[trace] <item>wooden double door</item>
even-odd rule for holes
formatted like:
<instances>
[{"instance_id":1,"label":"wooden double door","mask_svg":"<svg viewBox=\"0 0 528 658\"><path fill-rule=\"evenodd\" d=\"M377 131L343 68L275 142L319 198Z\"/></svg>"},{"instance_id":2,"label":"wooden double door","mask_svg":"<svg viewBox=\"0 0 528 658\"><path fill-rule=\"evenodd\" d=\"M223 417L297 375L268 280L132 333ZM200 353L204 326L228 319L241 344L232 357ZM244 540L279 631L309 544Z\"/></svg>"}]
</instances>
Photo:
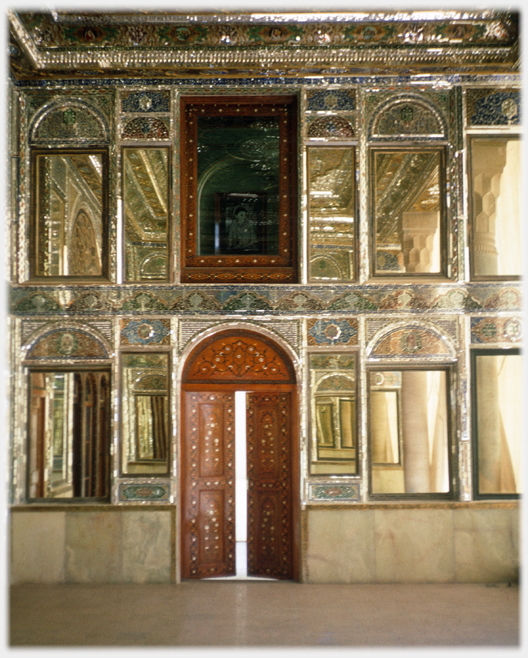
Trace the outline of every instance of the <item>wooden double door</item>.
<instances>
[{"instance_id":1,"label":"wooden double door","mask_svg":"<svg viewBox=\"0 0 528 658\"><path fill-rule=\"evenodd\" d=\"M183 486L183 578L200 578L235 575L235 492L236 470L235 439L235 390L227 391L225 386L218 390L184 390L184 423L186 439L183 446L183 463L185 467ZM292 390L278 390L275 386L273 391L255 391L247 393L247 537L248 575L284 579L293 579L292 459L291 446Z\"/></svg>"},{"instance_id":2,"label":"wooden double door","mask_svg":"<svg viewBox=\"0 0 528 658\"><path fill-rule=\"evenodd\" d=\"M293 500L297 479L294 451L296 432L296 405L295 384L278 381L272 382L253 382L247 368L239 368L243 381L233 381L233 367L216 374L226 383L215 382L209 366L219 361L238 363L258 348L270 363L270 369L278 373L261 341L245 340L244 349L236 345L236 336L228 336L228 340L217 344L212 356L185 375L182 391L182 578L189 579L234 576L236 572L236 510L235 391L246 391L247 530L247 575L280 579L297 579L296 540L297 523ZM192 383L206 369L208 382Z\"/></svg>"}]
</instances>

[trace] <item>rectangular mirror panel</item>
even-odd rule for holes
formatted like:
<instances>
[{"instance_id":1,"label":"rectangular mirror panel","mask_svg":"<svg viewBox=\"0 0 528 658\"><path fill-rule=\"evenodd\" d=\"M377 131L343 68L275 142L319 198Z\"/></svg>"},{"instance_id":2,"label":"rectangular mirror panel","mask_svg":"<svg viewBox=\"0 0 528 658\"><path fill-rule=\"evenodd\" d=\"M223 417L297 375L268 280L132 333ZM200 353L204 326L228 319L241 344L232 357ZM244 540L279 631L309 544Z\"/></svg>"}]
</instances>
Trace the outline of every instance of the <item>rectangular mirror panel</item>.
<instances>
[{"instance_id":1,"label":"rectangular mirror panel","mask_svg":"<svg viewBox=\"0 0 528 658\"><path fill-rule=\"evenodd\" d=\"M355 356L348 354L311 354L310 359L312 402L312 453L310 472L314 474L357 474L357 439Z\"/></svg>"},{"instance_id":2,"label":"rectangular mirror panel","mask_svg":"<svg viewBox=\"0 0 528 658\"><path fill-rule=\"evenodd\" d=\"M83 152L85 151L69 152L64 151L46 154L38 153L33 154L34 213L32 241L33 263L33 275L40 277L100 277L106 274L106 251L104 182L107 177L105 153L99 151Z\"/></svg>"},{"instance_id":3,"label":"rectangular mirror panel","mask_svg":"<svg viewBox=\"0 0 528 658\"><path fill-rule=\"evenodd\" d=\"M29 498L105 498L108 494L110 426L109 372L51 372L31 372L30 377L30 411L29 434L30 451L29 468Z\"/></svg>"},{"instance_id":4,"label":"rectangular mirror panel","mask_svg":"<svg viewBox=\"0 0 528 658\"><path fill-rule=\"evenodd\" d=\"M126 474L138 474L145 475L164 474L168 473L169 443L170 445L168 396L169 386L169 359L167 354L122 354L122 429L121 433L122 447L122 472Z\"/></svg>"},{"instance_id":5,"label":"rectangular mirror panel","mask_svg":"<svg viewBox=\"0 0 528 658\"><path fill-rule=\"evenodd\" d=\"M522 275L521 232L521 141L516 138L478 138L470 139L470 176L472 192L472 275L476 277L516 277Z\"/></svg>"},{"instance_id":6,"label":"rectangular mirror panel","mask_svg":"<svg viewBox=\"0 0 528 658\"><path fill-rule=\"evenodd\" d=\"M310 242L310 280L347 281L355 279L355 147L346 147L311 147L307 149L308 159Z\"/></svg>"},{"instance_id":7,"label":"rectangular mirror panel","mask_svg":"<svg viewBox=\"0 0 528 658\"><path fill-rule=\"evenodd\" d=\"M473 415L476 420L477 456L478 478L477 483L478 495L489 495L521 494L521 471L522 420L523 412L523 366L521 354L511 354L477 355L475 359L474 380L476 408Z\"/></svg>"},{"instance_id":8,"label":"rectangular mirror panel","mask_svg":"<svg viewBox=\"0 0 528 658\"><path fill-rule=\"evenodd\" d=\"M444 269L442 254L445 229L442 172L442 153L437 150L394 150L373 151L372 158L372 188L375 231L374 270L375 274L391 275L406 274L418 275L429 274L442 274Z\"/></svg>"},{"instance_id":9,"label":"rectangular mirror panel","mask_svg":"<svg viewBox=\"0 0 528 658\"><path fill-rule=\"evenodd\" d=\"M125 224L124 233L125 263L125 280L130 282L167 281L169 277L168 265L169 207L169 164L167 148L123 148L123 192Z\"/></svg>"},{"instance_id":10,"label":"rectangular mirror panel","mask_svg":"<svg viewBox=\"0 0 528 658\"><path fill-rule=\"evenodd\" d=\"M447 383L446 370L402 370L370 372L370 383L369 436L370 446L371 494L425 494L446 493L450 492L449 465L449 429L447 399Z\"/></svg>"}]
</instances>

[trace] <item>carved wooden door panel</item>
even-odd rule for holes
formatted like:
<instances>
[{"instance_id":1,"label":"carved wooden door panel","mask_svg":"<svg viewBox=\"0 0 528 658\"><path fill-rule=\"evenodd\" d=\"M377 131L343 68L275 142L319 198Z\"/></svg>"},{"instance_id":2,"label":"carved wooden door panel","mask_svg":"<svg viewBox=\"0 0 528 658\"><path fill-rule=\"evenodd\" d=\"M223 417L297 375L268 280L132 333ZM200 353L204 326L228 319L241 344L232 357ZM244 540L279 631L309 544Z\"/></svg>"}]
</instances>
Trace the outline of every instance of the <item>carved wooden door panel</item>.
<instances>
[{"instance_id":1,"label":"carved wooden door panel","mask_svg":"<svg viewBox=\"0 0 528 658\"><path fill-rule=\"evenodd\" d=\"M185 471L183 479L183 577L191 579L235 575L235 497L234 392L220 392L186 391L184 409L183 463Z\"/></svg>"},{"instance_id":2,"label":"carved wooden door panel","mask_svg":"<svg viewBox=\"0 0 528 658\"><path fill-rule=\"evenodd\" d=\"M248 393L247 433L248 453L248 574L289 580L293 577L292 524L291 449L291 394L287 392L274 394L262 393Z\"/></svg>"}]
</instances>

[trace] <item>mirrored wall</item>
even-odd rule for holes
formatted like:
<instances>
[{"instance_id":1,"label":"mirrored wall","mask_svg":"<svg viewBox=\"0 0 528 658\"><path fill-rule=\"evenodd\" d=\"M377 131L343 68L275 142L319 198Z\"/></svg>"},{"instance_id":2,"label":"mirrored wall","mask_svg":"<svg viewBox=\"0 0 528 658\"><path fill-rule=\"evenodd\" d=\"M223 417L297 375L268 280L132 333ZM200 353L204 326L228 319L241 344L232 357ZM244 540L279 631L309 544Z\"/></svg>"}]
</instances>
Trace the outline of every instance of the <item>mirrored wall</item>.
<instances>
[{"instance_id":1,"label":"mirrored wall","mask_svg":"<svg viewBox=\"0 0 528 658\"><path fill-rule=\"evenodd\" d=\"M523 358L518 350L484 351L476 350L472 353L474 454L476 463L475 476L475 494L482 497L521 494L522 438L522 427L524 392L523 385Z\"/></svg>"},{"instance_id":2,"label":"mirrored wall","mask_svg":"<svg viewBox=\"0 0 528 658\"><path fill-rule=\"evenodd\" d=\"M309 354L311 394L311 420L312 436L310 473L314 475L321 474L358 474L356 367L356 354L327 354Z\"/></svg>"},{"instance_id":3,"label":"mirrored wall","mask_svg":"<svg viewBox=\"0 0 528 658\"><path fill-rule=\"evenodd\" d=\"M170 436L169 431L169 355L165 353L124 353L121 358L122 400L121 427L122 459L122 472L126 474L136 474L147 475L164 474L168 473Z\"/></svg>"},{"instance_id":4,"label":"mirrored wall","mask_svg":"<svg viewBox=\"0 0 528 658\"><path fill-rule=\"evenodd\" d=\"M371 195L374 220L374 274L386 276L401 275L441 275L445 273L445 221L444 198L444 152L439 149L407 149L376 149L371 152Z\"/></svg>"},{"instance_id":5,"label":"mirrored wall","mask_svg":"<svg viewBox=\"0 0 528 658\"><path fill-rule=\"evenodd\" d=\"M30 373L29 464L29 498L104 498L108 495L110 429L110 382L109 371L34 371Z\"/></svg>"},{"instance_id":6,"label":"mirrored wall","mask_svg":"<svg viewBox=\"0 0 528 658\"><path fill-rule=\"evenodd\" d=\"M522 147L520 139L516 137L479 137L470 138L470 147L471 217L471 235L472 239L471 260L471 269L473 278L519 277L522 273L521 233L521 155Z\"/></svg>"},{"instance_id":7,"label":"mirrored wall","mask_svg":"<svg viewBox=\"0 0 528 658\"><path fill-rule=\"evenodd\" d=\"M308 148L308 166L310 238L309 277L315 281L351 281L355 279L356 264L355 253L356 220L355 203L355 148L348 146L318 146Z\"/></svg>"},{"instance_id":8,"label":"mirrored wall","mask_svg":"<svg viewBox=\"0 0 528 658\"><path fill-rule=\"evenodd\" d=\"M450 492L449 435L449 422L447 396L448 374L446 370L401 370L370 371L369 376L369 418L370 490L372 495L397 494L446 494Z\"/></svg>"},{"instance_id":9,"label":"mirrored wall","mask_svg":"<svg viewBox=\"0 0 528 658\"><path fill-rule=\"evenodd\" d=\"M169 233L169 148L123 148L123 186L124 216L125 280L132 282L167 281L169 277L169 251L168 247Z\"/></svg>"},{"instance_id":10,"label":"mirrored wall","mask_svg":"<svg viewBox=\"0 0 528 658\"><path fill-rule=\"evenodd\" d=\"M106 194L108 173L107 162L107 152L102 150L49 150L33 152L32 159L34 187L33 191L32 256L32 277L103 277L107 275L107 212Z\"/></svg>"}]
</instances>

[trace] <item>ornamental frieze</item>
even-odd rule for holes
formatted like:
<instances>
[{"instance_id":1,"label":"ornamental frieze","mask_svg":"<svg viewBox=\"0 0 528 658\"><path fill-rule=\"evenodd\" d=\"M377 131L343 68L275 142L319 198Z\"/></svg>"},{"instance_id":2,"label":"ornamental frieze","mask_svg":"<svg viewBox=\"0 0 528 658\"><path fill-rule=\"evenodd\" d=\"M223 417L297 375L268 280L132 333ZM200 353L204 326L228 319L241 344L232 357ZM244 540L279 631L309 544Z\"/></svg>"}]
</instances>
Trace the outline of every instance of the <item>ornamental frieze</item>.
<instances>
[{"instance_id":1,"label":"ornamental frieze","mask_svg":"<svg viewBox=\"0 0 528 658\"><path fill-rule=\"evenodd\" d=\"M145 314L166 315L190 314L203 315L279 315L284 314L317 316L322 315L405 312L414 314L429 313L453 314L470 311L474 314L501 311L522 312L521 283L507 286L499 284L469 284L453 286L415 285L411 288L404 285L383 285L372 287L367 285L345 286L304 286L300 288L284 286L255 286L249 289L232 286L197 288L166 286L156 286L140 288L125 285L94 289L80 286L12 286L10 290L10 312L17 316L59 315L141 315Z\"/></svg>"}]
</instances>

